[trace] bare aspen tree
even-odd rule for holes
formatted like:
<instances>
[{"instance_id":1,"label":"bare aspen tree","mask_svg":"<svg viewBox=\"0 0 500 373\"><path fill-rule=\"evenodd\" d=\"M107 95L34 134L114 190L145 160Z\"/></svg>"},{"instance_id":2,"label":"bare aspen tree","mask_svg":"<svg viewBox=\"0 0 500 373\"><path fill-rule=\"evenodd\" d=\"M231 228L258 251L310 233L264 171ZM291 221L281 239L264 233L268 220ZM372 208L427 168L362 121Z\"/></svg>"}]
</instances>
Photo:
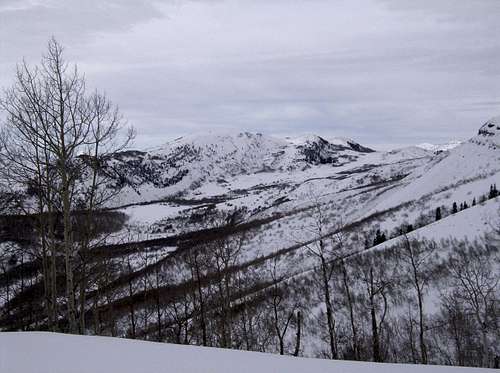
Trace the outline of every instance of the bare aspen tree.
<instances>
[{"instance_id":1,"label":"bare aspen tree","mask_svg":"<svg viewBox=\"0 0 500 373\"><path fill-rule=\"evenodd\" d=\"M25 62L18 66L15 84L5 92L0 102L0 108L8 115L3 127L2 154L3 164L9 168L7 175L28 185L34 181L38 191L38 207L34 212L48 217L47 222L40 225L42 251L52 250L50 257L53 262L60 253L63 259L66 294L66 315L70 333L78 333L74 277L75 255L79 249L75 244L73 211L77 208L76 201L78 195L87 185L89 193L85 208L89 211L96 209L97 174L104 175L98 167L103 156L123 147L133 136L132 130L124 136L121 145L117 145L122 124L119 113L102 94L87 94L85 80L75 66L71 66L64 59L62 46L52 38L39 66L31 67ZM52 217L56 212L61 215L63 235L59 243L51 237ZM54 262L49 265L45 259L44 276L51 279L50 285L45 285L53 300L55 296ZM49 322L53 324L54 310L47 310ZM89 170L93 170L90 184L83 176L88 176ZM83 317L80 323L80 333L85 326ZM85 163L84 154L90 155ZM83 249L88 246L85 242Z\"/></svg>"},{"instance_id":2,"label":"bare aspen tree","mask_svg":"<svg viewBox=\"0 0 500 373\"><path fill-rule=\"evenodd\" d=\"M407 278L415 291L418 308L420 360L421 364L428 364L428 359L427 348L425 340L425 333L426 329L424 307L424 296L430 280L433 264L433 256L435 246L433 243L410 241L409 237L405 234L403 237L403 250L400 251L400 258L405 265L403 269L403 276Z\"/></svg>"},{"instance_id":3,"label":"bare aspen tree","mask_svg":"<svg viewBox=\"0 0 500 373\"><path fill-rule=\"evenodd\" d=\"M162 323L163 311L163 307L160 289L163 283L162 268L161 266L157 264L154 271L154 287L155 307L157 322L157 341L162 341L163 337L163 327ZM158 263L159 257L157 253L155 253L154 258L155 263Z\"/></svg>"},{"instance_id":4,"label":"bare aspen tree","mask_svg":"<svg viewBox=\"0 0 500 373\"><path fill-rule=\"evenodd\" d=\"M375 263L374 258L368 255L364 257L360 255L356 260L356 264L360 270L360 281L364 284L365 292L366 307L368 310L371 329L371 341L372 359L376 362L384 362L382 350L381 337L381 333L387 314L389 306L388 294L392 280L385 269L383 268L383 264Z\"/></svg>"},{"instance_id":5,"label":"bare aspen tree","mask_svg":"<svg viewBox=\"0 0 500 373\"><path fill-rule=\"evenodd\" d=\"M281 278L279 273L278 264L278 258L274 258L272 262L269 266L269 273L272 280L271 293L270 291L272 314L272 325L275 332L275 335L278 341L278 350L280 355L284 355L285 351L285 337L294 317L297 304L290 305L286 300L287 296L284 294L284 290L280 285ZM300 347L300 341L299 343L299 349Z\"/></svg>"},{"instance_id":6,"label":"bare aspen tree","mask_svg":"<svg viewBox=\"0 0 500 373\"><path fill-rule=\"evenodd\" d=\"M151 279L150 280L151 274L146 272L140 279L140 283L139 285L140 291L144 296L144 301L148 300L146 299L147 295L153 287ZM142 309L142 329L146 332L149 327L149 323L152 312L149 306L145 305ZM139 258L141 262L141 268L147 268L152 262L152 255L147 249L139 253Z\"/></svg>"},{"instance_id":7,"label":"bare aspen tree","mask_svg":"<svg viewBox=\"0 0 500 373\"><path fill-rule=\"evenodd\" d=\"M189 269L194 286L193 291L193 306L194 310L197 315L197 321L199 321L201 330L201 344L204 346L208 346L207 321L205 293L203 287L203 280L202 278L204 274L203 263L204 258L201 251L202 247L198 246L189 250L185 257L186 263Z\"/></svg>"},{"instance_id":8,"label":"bare aspen tree","mask_svg":"<svg viewBox=\"0 0 500 373\"><path fill-rule=\"evenodd\" d=\"M21 203L17 205L24 214L36 213L37 217L36 229L38 233L44 283L45 306L49 330L56 330L55 322L57 312L56 295L56 259L58 250L54 238L55 187L57 176L52 166L55 158L48 148L48 136L43 130L51 119L39 106L44 101L46 93L40 85L39 81L40 69L30 70L25 62L17 67L16 82L12 89L5 90L3 95L0 99L0 109L6 113L7 119L3 125L0 140L1 149L0 156L2 182L24 194L23 187L28 186L27 193L35 197L32 203Z\"/></svg>"},{"instance_id":9,"label":"bare aspen tree","mask_svg":"<svg viewBox=\"0 0 500 373\"><path fill-rule=\"evenodd\" d=\"M77 208L83 210L83 224L81 238L79 242L80 272L79 290L80 304L80 332L85 333L85 312L87 284L89 275L87 265L87 253L93 246L97 246L105 240L105 236L97 240L97 230L96 213L105 206L119 192L119 188L110 188L109 185L115 175L108 169L107 164L115 154L126 148L134 137L134 131L130 127L125 135L120 137L123 124L123 119L116 106L112 105L105 95L96 92L89 96L87 106L93 114L93 119L89 124L89 130L87 137L80 150L78 157L81 163L83 179L87 180L76 186L79 192Z\"/></svg>"},{"instance_id":10,"label":"bare aspen tree","mask_svg":"<svg viewBox=\"0 0 500 373\"><path fill-rule=\"evenodd\" d=\"M127 287L129 300L128 304L130 321L130 339L136 339L137 321L136 312L134 303L133 298L135 294L136 290L136 286L132 277L131 276L134 271L130 259L130 255L127 255L126 260L126 276L128 277L127 282Z\"/></svg>"},{"instance_id":11,"label":"bare aspen tree","mask_svg":"<svg viewBox=\"0 0 500 373\"><path fill-rule=\"evenodd\" d=\"M338 262L342 273L342 285L344 289L346 302L349 313L349 320L352 336L352 351L354 360L359 360L360 356L360 350L358 333L358 329L356 323L354 309L354 300L353 291L349 274L347 261L346 259L347 255L344 244L345 238L341 228L339 228L332 241L332 247L337 247L334 252L335 258ZM342 223L339 227L343 227Z\"/></svg>"},{"instance_id":12,"label":"bare aspen tree","mask_svg":"<svg viewBox=\"0 0 500 373\"><path fill-rule=\"evenodd\" d=\"M330 353L332 359L337 359L338 355L335 326L335 321L333 307L331 282L334 271L334 266L332 260L336 257L328 246L326 238L327 232L327 220L326 212L318 197L313 195L313 218L312 226L304 228L314 234L315 239L313 243L304 246L310 254L318 260L319 264L320 285L325 304Z\"/></svg>"},{"instance_id":13,"label":"bare aspen tree","mask_svg":"<svg viewBox=\"0 0 500 373\"><path fill-rule=\"evenodd\" d=\"M403 322L407 333L408 334L407 341L408 339L408 344L411 354L411 361L413 364L417 364L418 360L418 350L416 346L415 347L414 328L414 323L413 316L411 311L411 307L409 304L408 309L408 316L407 318L403 318Z\"/></svg>"},{"instance_id":14,"label":"bare aspen tree","mask_svg":"<svg viewBox=\"0 0 500 373\"><path fill-rule=\"evenodd\" d=\"M340 260L340 265L342 272L342 283L344 288L346 301L349 313L349 321L351 329L352 337L352 346L353 356L354 360L360 360L360 350L358 332L358 328L356 324L354 309L354 302L353 291L351 288L351 280L348 271L346 261L343 257Z\"/></svg>"},{"instance_id":15,"label":"bare aspen tree","mask_svg":"<svg viewBox=\"0 0 500 373\"><path fill-rule=\"evenodd\" d=\"M251 333L250 327L251 317L250 308L248 304L251 298L242 292L253 280L251 275L246 271L238 271L235 276L235 283L236 291L245 295L240 298L241 305L241 309L239 313L239 318L236 322L236 326L241 328L240 342L240 346L247 350L251 350L253 343L253 339Z\"/></svg>"},{"instance_id":16,"label":"bare aspen tree","mask_svg":"<svg viewBox=\"0 0 500 373\"><path fill-rule=\"evenodd\" d=\"M299 355L301 347L301 342L302 322L302 314L300 309L299 309L296 314L296 336L295 347L293 355L297 357Z\"/></svg>"}]
</instances>

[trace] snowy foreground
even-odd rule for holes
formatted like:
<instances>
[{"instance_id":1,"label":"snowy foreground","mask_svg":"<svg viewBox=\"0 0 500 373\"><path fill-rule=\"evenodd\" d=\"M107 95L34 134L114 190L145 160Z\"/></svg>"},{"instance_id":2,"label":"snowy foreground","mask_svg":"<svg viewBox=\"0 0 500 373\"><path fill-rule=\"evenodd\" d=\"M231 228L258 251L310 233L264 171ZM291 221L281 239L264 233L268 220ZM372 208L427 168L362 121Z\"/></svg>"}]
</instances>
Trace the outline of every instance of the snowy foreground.
<instances>
[{"instance_id":1,"label":"snowy foreground","mask_svg":"<svg viewBox=\"0 0 500 373\"><path fill-rule=\"evenodd\" d=\"M127 373L158 373L162 372L183 373L255 373L303 373L308 372L363 373L403 372L407 373L434 372L442 373L453 372L486 372L486 369L390 364L383 364L286 357L270 354L166 344L104 337L78 336L38 332L18 332L14 333L0 333L0 373L110 373L114 372Z\"/></svg>"}]
</instances>

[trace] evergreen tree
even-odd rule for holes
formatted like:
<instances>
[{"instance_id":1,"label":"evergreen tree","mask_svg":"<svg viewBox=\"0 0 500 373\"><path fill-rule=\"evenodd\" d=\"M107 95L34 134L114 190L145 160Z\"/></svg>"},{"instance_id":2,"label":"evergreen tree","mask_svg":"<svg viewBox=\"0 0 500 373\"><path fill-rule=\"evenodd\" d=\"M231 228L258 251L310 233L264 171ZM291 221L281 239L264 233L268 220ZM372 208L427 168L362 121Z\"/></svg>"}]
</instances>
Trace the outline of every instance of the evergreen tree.
<instances>
[{"instance_id":1,"label":"evergreen tree","mask_svg":"<svg viewBox=\"0 0 500 373\"><path fill-rule=\"evenodd\" d=\"M454 214L458 212L458 210L457 203L455 202L453 202L452 209L452 214Z\"/></svg>"},{"instance_id":2,"label":"evergreen tree","mask_svg":"<svg viewBox=\"0 0 500 373\"><path fill-rule=\"evenodd\" d=\"M373 243L375 247L377 245L380 243L380 234L381 236L380 230L377 230L375 236Z\"/></svg>"},{"instance_id":3,"label":"evergreen tree","mask_svg":"<svg viewBox=\"0 0 500 373\"><path fill-rule=\"evenodd\" d=\"M408 233L414 230L412 223L411 225L410 223L407 227L407 231Z\"/></svg>"},{"instance_id":4,"label":"evergreen tree","mask_svg":"<svg viewBox=\"0 0 500 373\"><path fill-rule=\"evenodd\" d=\"M382 233L379 228L376 232L376 234L374 240L374 246L382 243L386 241L387 239L385 233Z\"/></svg>"},{"instance_id":5,"label":"evergreen tree","mask_svg":"<svg viewBox=\"0 0 500 373\"><path fill-rule=\"evenodd\" d=\"M476 198L474 197L472 202L472 206L476 206Z\"/></svg>"},{"instance_id":6,"label":"evergreen tree","mask_svg":"<svg viewBox=\"0 0 500 373\"><path fill-rule=\"evenodd\" d=\"M437 221L441 219L442 218L441 209L442 208L438 207L436 209L435 220Z\"/></svg>"},{"instance_id":7,"label":"evergreen tree","mask_svg":"<svg viewBox=\"0 0 500 373\"><path fill-rule=\"evenodd\" d=\"M463 209L466 209L470 206L468 206L466 201L464 201L463 205Z\"/></svg>"},{"instance_id":8,"label":"evergreen tree","mask_svg":"<svg viewBox=\"0 0 500 373\"><path fill-rule=\"evenodd\" d=\"M491 186L490 184L490 191L488 197L489 199L497 197L499 194L497 189L496 184L492 184Z\"/></svg>"}]
</instances>

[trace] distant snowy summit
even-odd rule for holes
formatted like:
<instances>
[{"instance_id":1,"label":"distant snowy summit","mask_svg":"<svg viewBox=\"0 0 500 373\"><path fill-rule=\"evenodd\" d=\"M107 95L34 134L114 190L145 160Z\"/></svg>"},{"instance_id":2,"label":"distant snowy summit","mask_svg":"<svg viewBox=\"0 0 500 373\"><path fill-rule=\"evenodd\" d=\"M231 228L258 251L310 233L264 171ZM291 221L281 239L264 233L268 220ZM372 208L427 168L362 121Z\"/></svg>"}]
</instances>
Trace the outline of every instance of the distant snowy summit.
<instances>
[{"instance_id":1,"label":"distant snowy summit","mask_svg":"<svg viewBox=\"0 0 500 373\"><path fill-rule=\"evenodd\" d=\"M483 126L479 129L478 134L473 140L484 145L488 145L496 147L500 147L500 116L496 116L487 121Z\"/></svg>"},{"instance_id":2,"label":"distant snowy summit","mask_svg":"<svg viewBox=\"0 0 500 373\"><path fill-rule=\"evenodd\" d=\"M490 119L483 124L480 128L476 136L470 139L470 143L471 142L482 145L488 145L494 147L500 147L500 116L497 116ZM417 147L431 152L437 153L445 151L449 151L465 143L465 141L454 140L441 144L422 143L415 146Z\"/></svg>"},{"instance_id":3,"label":"distant snowy summit","mask_svg":"<svg viewBox=\"0 0 500 373\"><path fill-rule=\"evenodd\" d=\"M320 136L312 134L309 134L296 137L285 137L285 140L289 143L298 147L311 146L316 147L320 145L327 148L329 147L334 148L337 150L350 150L362 153L370 153L376 151L372 149L361 145L353 140L349 138L343 137L328 137Z\"/></svg>"},{"instance_id":4,"label":"distant snowy summit","mask_svg":"<svg viewBox=\"0 0 500 373\"><path fill-rule=\"evenodd\" d=\"M499 136L500 134L500 116L496 116L487 121L480 129L479 131L479 135L490 136Z\"/></svg>"},{"instance_id":5,"label":"distant snowy summit","mask_svg":"<svg viewBox=\"0 0 500 373\"><path fill-rule=\"evenodd\" d=\"M448 151L455 148L463 143L463 141L455 140L454 140L441 144L422 143L417 145L415 145L419 148L432 152L437 153L437 152Z\"/></svg>"}]
</instances>

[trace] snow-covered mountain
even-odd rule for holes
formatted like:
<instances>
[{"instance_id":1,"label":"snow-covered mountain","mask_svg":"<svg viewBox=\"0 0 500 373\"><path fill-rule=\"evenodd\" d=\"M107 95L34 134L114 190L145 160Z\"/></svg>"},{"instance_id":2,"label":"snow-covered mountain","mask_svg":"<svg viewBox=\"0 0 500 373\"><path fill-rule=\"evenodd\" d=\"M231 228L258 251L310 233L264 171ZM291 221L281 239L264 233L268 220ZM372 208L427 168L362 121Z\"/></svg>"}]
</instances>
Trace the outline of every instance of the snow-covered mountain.
<instances>
[{"instance_id":1,"label":"snow-covered mountain","mask_svg":"<svg viewBox=\"0 0 500 373\"><path fill-rule=\"evenodd\" d=\"M337 138L327 140L318 136L312 135L283 139L256 133L241 132L241 133L202 135L182 137L146 152L136 151L129 151L119 154L112 163L112 167L122 185L125 185L125 196L121 202L145 202L149 198L156 199L185 194L197 190L206 183L227 184L228 179L233 177L263 173L291 173L303 171L315 166L325 165L331 168L337 168L358 161L374 151L349 139Z\"/></svg>"},{"instance_id":2,"label":"snow-covered mountain","mask_svg":"<svg viewBox=\"0 0 500 373\"><path fill-rule=\"evenodd\" d=\"M123 187L115 203L115 207L133 205L124 209L134 224L146 220L151 223L175 219L181 214L191 214L193 206L214 202L218 209L245 207L253 217L266 216L273 212L289 212L309 203L311 193L319 196L328 204L334 205L343 211L344 220L357 219L410 203L418 207L410 211L400 208L401 220L417 219L417 211L431 211L440 206L451 206L453 201L471 201L488 191L489 186L497 182L500 174L499 121L497 117L485 123L474 137L463 143L454 142L440 147L413 146L385 152L375 151L348 139L339 138L327 139L312 135L284 139L260 134L244 133L201 135L182 137L149 151L130 151L122 153L111 163ZM348 201L356 204L356 209L346 209L341 206ZM391 224L386 224L388 229L392 229Z\"/></svg>"}]
</instances>

